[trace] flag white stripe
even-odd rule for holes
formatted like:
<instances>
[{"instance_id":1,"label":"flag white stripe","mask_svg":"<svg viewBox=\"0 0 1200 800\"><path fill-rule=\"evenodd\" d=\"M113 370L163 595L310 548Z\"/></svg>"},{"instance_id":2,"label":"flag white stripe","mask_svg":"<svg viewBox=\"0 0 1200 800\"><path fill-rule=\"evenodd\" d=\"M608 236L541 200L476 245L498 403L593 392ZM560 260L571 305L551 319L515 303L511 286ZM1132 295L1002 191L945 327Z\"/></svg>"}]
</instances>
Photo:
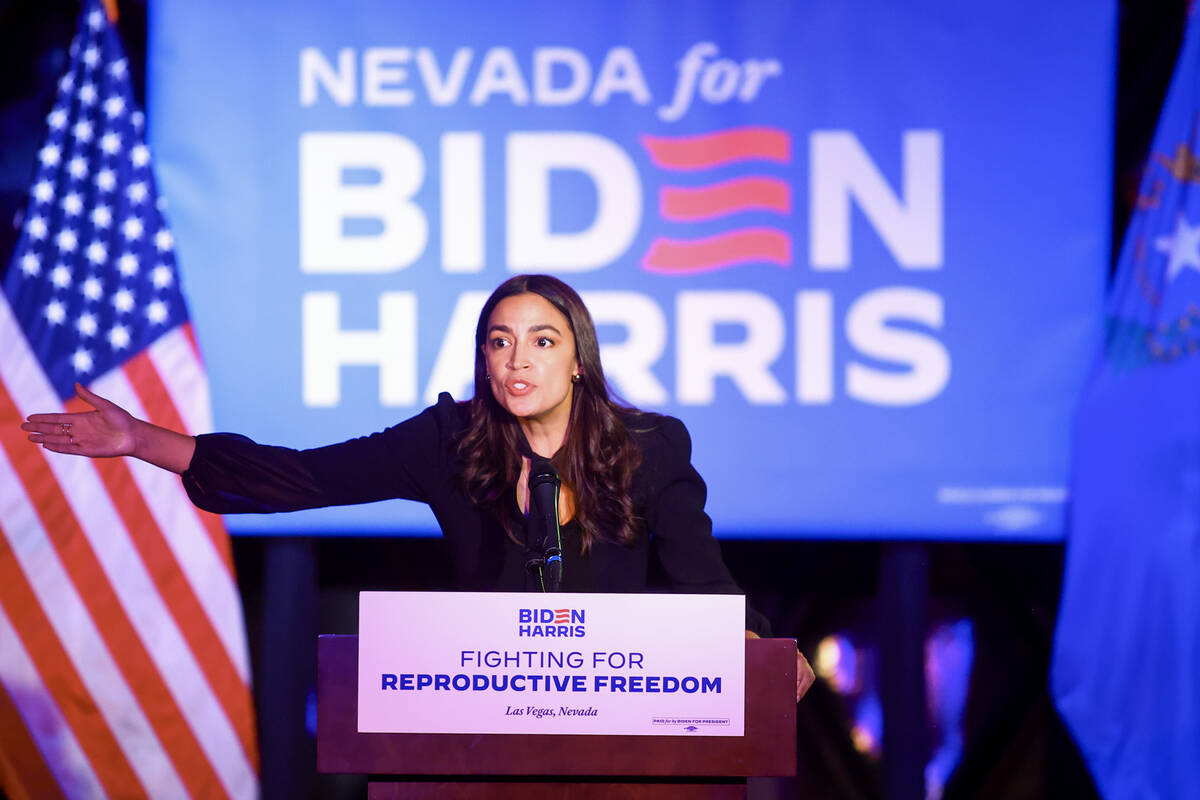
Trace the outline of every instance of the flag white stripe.
<instances>
[{"instance_id":1,"label":"flag white stripe","mask_svg":"<svg viewBox=\"0 0 1200 800\"><path fill-rule=\"evenodd\" d=\"M28 653L0 603L0 678L59 787L68 798L101 798L107 796L89 761L42 680Z\"/></svg>"},{"instance_id":2,"label":"flag white stripe","mask_svg":"<svg viewBox=\"0 0 1200 800\"><path fill-rule=\"evenodd\" d=\"M182 327L177 327L156 341L147 349L150 359L157 369L186 427L186 432L193 435L212 432L213 428L209 387L207 375Z\"/></svg>"},{"instance_id":3,"label":"flag white stripe","mask_svg":"<svg viewBox=\"0 0 1200 800\"><path fill-rule=\"evenodd\" d=\"M240 599L234 579L216 551L208 533L203 527L177 476L139 460L129 459L127 463L134 480L163 536L215 630L244 684L249 685L249 668L240 609ZM120 405L136 417L145 418L146 412L123 370L114 370L93 383L93 390Z\"/></svg>"},{"instance_id":4,"label":"flag white stripe","mask_svg":"<svg viewBox=\"0 0 1200 800\"><path fill-rule=\"evenodd\" d=\"M18 488L21 483L5 452L0 449L0 484L3 488L4 532L25 576L76 671L138 779L151 797L185 797L185 788L133 693L116 665L91 616L60 560L32 503ZM7 310L7 303L0 302L0 306Z\"/></svg>"}]
</instances>

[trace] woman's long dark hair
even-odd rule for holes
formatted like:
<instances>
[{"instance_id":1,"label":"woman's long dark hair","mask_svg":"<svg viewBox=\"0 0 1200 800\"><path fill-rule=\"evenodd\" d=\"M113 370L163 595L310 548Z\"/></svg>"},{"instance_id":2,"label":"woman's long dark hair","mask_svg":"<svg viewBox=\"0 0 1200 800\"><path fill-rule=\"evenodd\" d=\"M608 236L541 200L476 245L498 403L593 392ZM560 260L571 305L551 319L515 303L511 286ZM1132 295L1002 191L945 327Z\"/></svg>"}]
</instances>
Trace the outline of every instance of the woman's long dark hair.
<instances>
[{"instance_id":1,"label":"woman's long dark hair","mask_svg":"<svg viewBox=\"0 0 1200 800\"><path fill-rule=\"evenodd\" d=\"M498 404L489 385L484 349L488 322L497 304L507 297L529 293L545 298L567 319L574 337L580 381L574 384L568 427L563 445L553 460L564 484L574 493L575 516L581 527L583 553L599 538L628 544L638 536L630 492L633 474L640 461L640 453L622 417L634 412L613 402L603 374L594 324L579 295L564 282L547 275L518 275L501 284L484 303L475 332L474 396L469 402L469 422L458 443L464 467L460 477L464 491L478 506L495 511L511 539L520 543L503 508L506 493L514 492L521 470L520 447L521 433L517 419Z\"/></svg>"}]
</instances>

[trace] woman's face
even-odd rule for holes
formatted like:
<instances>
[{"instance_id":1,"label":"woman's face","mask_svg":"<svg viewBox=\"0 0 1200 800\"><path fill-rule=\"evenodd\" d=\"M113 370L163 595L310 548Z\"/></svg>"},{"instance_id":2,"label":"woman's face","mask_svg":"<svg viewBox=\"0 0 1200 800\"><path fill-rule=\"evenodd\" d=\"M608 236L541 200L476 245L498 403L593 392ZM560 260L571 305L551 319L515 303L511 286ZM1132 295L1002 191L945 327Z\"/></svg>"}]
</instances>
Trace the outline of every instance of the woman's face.
<instances>
[{"instance_id":1,"label":"woman's face","mask_svg":"<svg viewBox=\"0 0 1200 800\"><path fill-rule=\"evenodd\" d=\"M578 368L574 338L567 318L543 297L532 292L506 297L496 305L488 319L483 351L493 395L501 406L519 419L566 425L569 418L574 385L572 379Z\"/></svg>"}]
</instances>

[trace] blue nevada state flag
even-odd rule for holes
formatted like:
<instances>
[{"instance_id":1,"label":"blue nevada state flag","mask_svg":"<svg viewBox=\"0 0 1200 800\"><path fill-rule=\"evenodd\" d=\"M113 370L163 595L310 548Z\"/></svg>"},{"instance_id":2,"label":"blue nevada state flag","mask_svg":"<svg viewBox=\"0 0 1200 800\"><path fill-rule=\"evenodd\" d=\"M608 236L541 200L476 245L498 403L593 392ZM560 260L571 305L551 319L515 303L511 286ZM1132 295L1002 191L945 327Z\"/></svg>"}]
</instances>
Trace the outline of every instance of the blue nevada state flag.
<instances>
[{"instance_id":1,"label":"blue nevada state flag","mask_svg":"<svg viewBox=\"0 0 1200 800\"><path fill-rule=\"evenodd\" d=\"M1200 798L1200 22L1192 15L1141 185L1136 210L1128 229L1107 306L1107 337L1102 357L1084 394L1077 419L1075 459L1064 584L1051 674L1055 702L1079 745L1105 798Z\"/></svg>"}]
</instances>

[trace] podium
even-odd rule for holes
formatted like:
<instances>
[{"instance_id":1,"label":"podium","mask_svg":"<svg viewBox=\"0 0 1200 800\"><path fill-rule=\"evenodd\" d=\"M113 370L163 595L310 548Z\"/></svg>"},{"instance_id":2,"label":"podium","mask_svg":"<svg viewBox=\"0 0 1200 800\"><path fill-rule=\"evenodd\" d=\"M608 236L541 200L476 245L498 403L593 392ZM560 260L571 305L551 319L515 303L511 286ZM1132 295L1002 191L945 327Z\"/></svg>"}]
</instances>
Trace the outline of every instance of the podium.
<instances>
[{"instance_id":1,"label":"podium","mask_svg":"<svg viewBox=\"0 0 1200 800\"><path fill-rule=\"evenodd\" d=\"M746 639L745 736L665 736L358 733L357 728L358 637L354 635L321 635L318 642L317 706L317 771L368 775L368 800L408 798L468 799L653 798L744 798L746 777L795 775L796 765L796 646L792 639Z\"/></svg>"}]
</instances>

